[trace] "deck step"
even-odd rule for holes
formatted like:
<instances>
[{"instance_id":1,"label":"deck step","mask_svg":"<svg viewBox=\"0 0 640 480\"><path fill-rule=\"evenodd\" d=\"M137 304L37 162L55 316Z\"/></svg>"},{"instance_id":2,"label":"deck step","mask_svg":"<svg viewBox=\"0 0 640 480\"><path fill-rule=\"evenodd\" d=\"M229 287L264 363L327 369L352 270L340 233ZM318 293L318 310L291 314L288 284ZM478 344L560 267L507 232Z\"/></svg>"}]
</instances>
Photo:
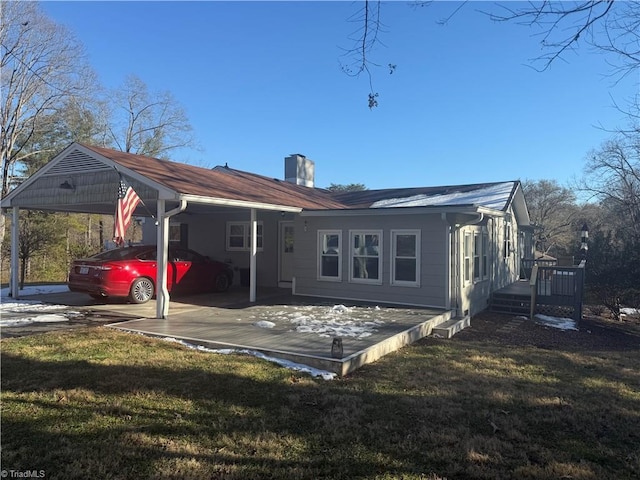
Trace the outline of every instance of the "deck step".
<instances>
[{"instance_id":1,"label":"deck step","mask_svg":"<svg viewBox=\"0 0 640 480\"><path fill-rule=\"evenodd\" d=\"M452 319L440 324L432 329L432 335L448 339L452 337L458 332L467 327L470 326L470 318L471 317L467 316L463 318L456 318Z\"/></svg>"},{"instance_id":2,"label":"deck step","mask_svg":"<svg viewBox=\"0 0 640 480\"><path fill-rule=\"evenodd\" d=\"M530 297L528 296L513 294L497 294L495 292L491 299L489 308L491 312L501 313L530 314Z\"/></svg>"}]
</instances>

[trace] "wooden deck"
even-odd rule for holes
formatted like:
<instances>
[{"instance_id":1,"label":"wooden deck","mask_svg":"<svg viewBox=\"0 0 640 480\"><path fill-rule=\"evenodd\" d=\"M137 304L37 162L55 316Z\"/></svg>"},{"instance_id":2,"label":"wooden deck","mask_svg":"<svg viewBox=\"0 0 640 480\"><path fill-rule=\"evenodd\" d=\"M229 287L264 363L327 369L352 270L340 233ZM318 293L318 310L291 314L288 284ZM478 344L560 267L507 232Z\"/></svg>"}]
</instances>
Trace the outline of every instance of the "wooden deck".
<instances>
[{"instance_id":1,"label":"wooden deck","mask_svg":"<svg viewBox=\"0 0 640 480\"><path fill-rule=\"evenodd\" d=\"M494 293L510 295L519 295L527 297L530 297L531 290L529 280L520 280L498 290Z\"/></svg>"},{"instance_id":2,"label":"wooden deck","mask_svg":"<svg viewBox=\"0 0 640 480\"><path fill-rule=\"evenodd\" d=\"M582 313L582 307L584 292L584 262L577 266L570 267L558 266L543 266L533 265L531 280L520 280L494 292L491 301L491 311L528 315L535 313L546 313L565 315L570 314L574 320L580 320ZM533 301L534 309L530 308Z\"/></svg>"}]
</instances>

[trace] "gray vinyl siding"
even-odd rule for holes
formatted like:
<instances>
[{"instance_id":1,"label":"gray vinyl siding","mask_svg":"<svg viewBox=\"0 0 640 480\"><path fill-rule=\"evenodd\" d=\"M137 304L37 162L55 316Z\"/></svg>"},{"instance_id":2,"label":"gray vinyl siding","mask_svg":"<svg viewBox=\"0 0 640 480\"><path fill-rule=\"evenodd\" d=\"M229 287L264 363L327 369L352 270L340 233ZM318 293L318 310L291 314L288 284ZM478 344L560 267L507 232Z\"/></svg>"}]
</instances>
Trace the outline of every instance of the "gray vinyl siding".
<instances>
[{"instance_id":1,"label":"gray vinyl siding","mask_svg":"<svg viewBox=\"0 0 640 480\"><path fill-rule=\"evenodd\" d=\"M447 296L446 287L447 264L446 251L446 227L439 215L396 215L377 215L324 217L304 216L297 219L295 225L296 238L295 249L295 294L396 304L440 307L444 308ZM363 284L350 281L350 234L352 230L382 231L382 284ZM420 230L420 287L391 285L391 230ZM318 230L336 230L342 233L342 281L318 280Z\"/></svg>"},{"instance_id":2,"label":"gray vinyl siding","mask_svg":"<svg viewBox=\"0 0 640 480\"><path fill-rule=\"evenodd\" d=\"M505 256L504 243L505 225L507 221L507 217L490 217L480 224L461 228L456 235L460 246L460 259L458 263L459 277L461 279L460 314L466 314L475 315L488 307L492 292L502 288L518 280L519 276L519 261L520 255L518 237L518 225L511 209L511 243L512 251ZM488 258L489 270L488 278L482 278L476 281L464 282L464 261L463 250L465 232L482 232L483 228L489 233L489 254Z\"/></svg>"},{"instance_id":3,"label":"gray vinyl siding","mask_svg":"<svg viewBox=\"0 0 640 480\"><path fill-rule=\"evenodd\" d=\"M240 269L249 269L250 261L250 251L227 251L226 246L227 222L250 222L250 210L227 209L228 211L216 214L206 215L179 214L171 218L171 223L188 224L188 248L192 249L215 260L228 262L232 265L234 272L234 285L239 285L241 276ZM263 224L263 249L257 252L257 267L256 278L258 286L277 287L278 283L278 249L279 221L283 219L279 212L258 211L257 220ZM156 243L157 227L153 221L146 221L144 227L142 240L146 243Z\"/></svg>"}]
</instances>

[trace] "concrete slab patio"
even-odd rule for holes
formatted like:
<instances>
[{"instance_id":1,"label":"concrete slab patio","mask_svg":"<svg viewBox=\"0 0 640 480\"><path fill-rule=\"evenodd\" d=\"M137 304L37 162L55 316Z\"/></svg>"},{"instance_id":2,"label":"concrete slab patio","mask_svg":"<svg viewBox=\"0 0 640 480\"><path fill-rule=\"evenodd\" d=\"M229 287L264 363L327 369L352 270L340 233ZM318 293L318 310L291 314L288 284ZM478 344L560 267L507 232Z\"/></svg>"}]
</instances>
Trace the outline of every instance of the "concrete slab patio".
<instances>
[{"instance_id":1,"label":"concrete slab patio","mask_svg":"<svg viewBox=\"0 0 640 480\"><path fill-rule=\"evenodd\" d=\"M228 301L225 306L214 296L189 297L189 301L199 300L200 308L188 308L184 303L174 302L167 319L142 318L108 325L116 329L161 337L170 337L211 348L226 348L257 351L268 355L336 373L343 376L368 363L430 334L433 328L451 318L451 312L439 309L405 308L364 304L338 304L333 300L292 296L277 291L259 293L256 304L251 305L242 296L239 302ZM336 337L340 338L343 353L335 358L332 348Z\"/></svg>"},{"instance_id":2,"label":"concrete slab patio","mask_svg":"<svg viewBox=\"0 0 640 480\"><path fill-rule=\"evenodd\" d=\"M259 289L256 304L248 303L248 290L238 287L222 294L208 294L171 299L168 319L155 319L155 300L141 306L123 302L97 302L85 295L69 293L42 295L41 301L72 306L95 318L113 319L106 327L158 337L170 337L206 347L257 351L269 356L288 360L343 376L368 363L430 334L434 328L451 319L451 312L439 309L397 307L360 303L341 303L337 301L317 298L292 296L286 289ZM336 337L341 342L342 353L338 356L333 348Z\"/></svg>"}]
</instances>

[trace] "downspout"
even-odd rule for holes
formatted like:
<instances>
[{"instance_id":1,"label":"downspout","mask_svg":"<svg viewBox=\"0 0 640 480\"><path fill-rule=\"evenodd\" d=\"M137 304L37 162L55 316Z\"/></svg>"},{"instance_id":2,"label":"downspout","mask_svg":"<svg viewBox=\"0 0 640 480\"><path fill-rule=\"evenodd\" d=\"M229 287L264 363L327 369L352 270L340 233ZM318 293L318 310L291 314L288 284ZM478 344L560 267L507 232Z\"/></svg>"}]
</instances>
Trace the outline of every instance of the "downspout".
<instances>
[{"instance_id":1,"label":"downspout","mask_svg":"<svg viewBox=\"0 0 640 480\"><path fill-rule=\"evenodd\" d=\"M250 245L250 292L249 299L250 303L254 303L256 300L256 285L257 251L257 211L253 207L250 211L250 230L251 234Z\"/></svg>"},{"instance_id":2,"label":"downspout","mask_svg":"<svg viewBox=\"0 0 640 480\"><path fill-rule=\"evenodd\" d=\"M169 219L173 216L182 212L186 209L188 201L181 199L179 206L172 210L164 212L165 200L158 200L157 215L159 222L157 249L157 274L156 283L157 287L156 304L156 318L161 319L165 319L168 314L170 297L167 287L168 246Z\"/></svg>"}]
</instances>

